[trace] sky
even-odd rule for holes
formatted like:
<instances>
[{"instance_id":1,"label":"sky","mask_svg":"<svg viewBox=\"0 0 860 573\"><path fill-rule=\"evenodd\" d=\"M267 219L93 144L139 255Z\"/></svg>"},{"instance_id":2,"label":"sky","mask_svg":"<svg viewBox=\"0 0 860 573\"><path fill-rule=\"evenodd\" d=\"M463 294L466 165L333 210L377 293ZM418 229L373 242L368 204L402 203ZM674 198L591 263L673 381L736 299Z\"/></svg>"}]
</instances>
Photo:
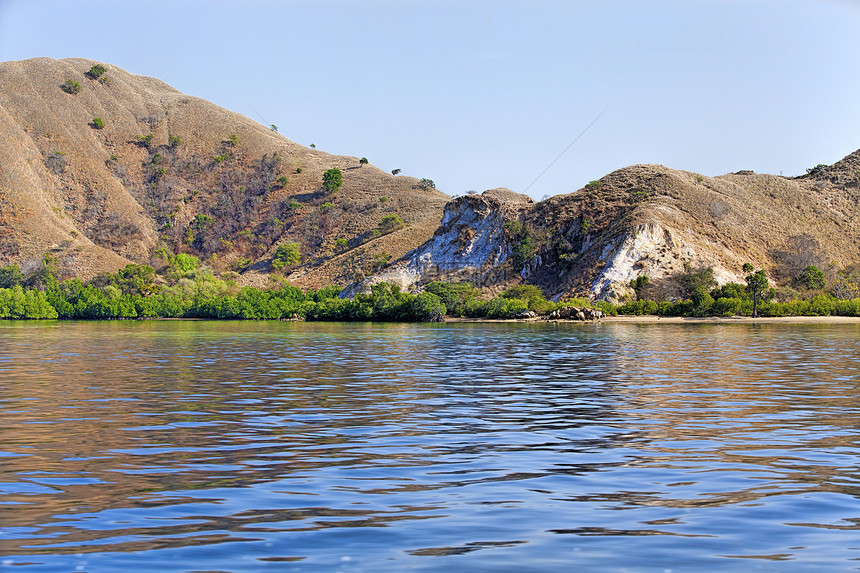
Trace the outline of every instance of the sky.
<instances>
[{"instance_id":1,"label":"sky","mask_svg":"<svg viewBox=\"0 0 860 573\"><path fill-rule=\"evenodd\" d=\"M711 176L742 170L793 176L814 165L832 163L860 148L860 1L852 0L323 0L121 0L0 0L0 61L42 57L84 57L157 78L190 95L200 97L266 125L275 124L286 138L330 153L363 157L382 169L433 180L438 188L452 196L501 186L539 198L574 191L612 171L632 164L655 163Z\"/></svg>"}]
</instances>

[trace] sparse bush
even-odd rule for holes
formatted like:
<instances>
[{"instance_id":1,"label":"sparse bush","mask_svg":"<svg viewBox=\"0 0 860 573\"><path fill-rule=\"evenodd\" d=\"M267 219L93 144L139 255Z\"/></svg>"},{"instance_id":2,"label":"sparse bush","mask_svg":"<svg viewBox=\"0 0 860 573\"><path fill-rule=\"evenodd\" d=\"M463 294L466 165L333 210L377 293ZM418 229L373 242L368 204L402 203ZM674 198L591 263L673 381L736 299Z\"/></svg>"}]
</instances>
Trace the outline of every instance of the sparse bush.
<instances>
[{"instance_id":1,"label":"sparse bush","mask_svg":"<svg viewBox=\"0 0 860 573\"><path fill-rule=\"evenodd\" d=\"M343 178L341 170L336 168L332 168L323 173L323 187L330 193L336 193L342 185L343 181Z\"/></svg>"},{"instance_id":2,"label":"sparse bush","mask_svg":"<svg viewBox=\"0 0 860 573\"><path fill-rule=\"evenodd\" d=\"M101 77L107 70L105 66L101 64L94 64L87 73L88 76L93 79L97 79Z\"/></svg>"},{"instance_id":3,"label":"sparse bush","mask_svg":"<svg viewBox=\"0 0 860 573\"><path fill-rule=\"evenodd\" d=\"M806 169L806 173L810 175L814 175L819 173L823 171L829 165L823 164L818 164L814 166L814 167Z\"/></svg>"},{"instance_id":4,"label":"sparse bush","mask_svg":"<svg viewBox=\"0 0 860 573\"><path fill-rule=\"evenodd\" d=\"M60 174L64 172L67 160L65 152L61 151L56 151L56 152L46 157L45 162L46 166L55 174Z\"/></svg>"},{"instance_id":5,"label":"sparse bush","mask_svg":"<svg viewBox=\"0 0 860 573\"><path fill-rule=\"evenodd\" d=\"M295 172L298 174L302 173L302 169L301 167L297 167Z\"/></svg>"},{"instance_id":6,"label":"sparse bush","mask_svg":"<svg viewBox=\"0 0 860 573\"><path fill-rule=\"evenodd\" d=\"M359 165L362 166L369 163L368 159L366 157L362 157L359 161Z\"/></svg>"},{"instance_id":7,"label":"sparse bush","mask_svg":"<svg viewBox=\"0 0 860 573\"><path fill-rule=\"evenodd\" d=\"M637 298L642 298L645 290L649 283L649 277L646 275L639 275L634 279L630 281L629 286L633 289L636 294Z\"/></svg>"},{"instance_id":8,"label":"sparse bush","mask_svg":"<svg viewBox=\"0 0 860 573\"><path fill-rule=\"evenodd\" d=\"M334 208L334 204L330 202L325 202L327 203L323 203L320 207L320 210L325 211Z\"/></svg>"},{"instance_id":9,"label":"sparse bush","mask_svg":"<svg viewBox=\"0 0 860 573\"><path fill-rule=\"evenodd\" d=\"M180 137L175 135L171 135L168 139L168 144L171 149L175 149L181 145L182 141Z\"/></svg>"},{"instance_id":10,"label":"sparse bush","mask_svg":"<svg viewBox=\"0 0 860 573\"><path fill-rule=\"evenodd\" d=\"M585 186L586 189L590 190L594 190L599 188L602 187L602 182L598 180L593 180L588 182Z\"/></svg>"},{"instance_id":11,"label":"sparse bush","mask_svg":"<svg viewBox=\"0 0 860 573\"><path fill-rule=\"evenodd\" d=\"M273 186L277 187L278 188L282 188L286 187L289 183L289 179L285 176L281 176L276 179L276 180Z\"/></svg>"},{"instance_id":12,"label":"sparse bush","mask_svg":"<svg viewBox=\"0 0 860 573\"><path fill-rule=\"evenodd\" d=\"M286 267L295 265L299 263L301 259L301 253L298 244L290 242L281 245L278 247L272 260L272 265L276 270L280 270Z\"/></svg>"},{"instance_id":13,"label":"sparse bush","mask_svg":"<svg viewBox=\"0 0 860 573\"><path fill-rule=\"evenodd\" d=\"M216 155L213 157L213 161L217 164L219 164L228 160L229 160L230 156L228 155Z\"/></svg>"},{"instance_id":14,"label":"sparse bush","mask_svg":"<svg viewBox=\"0 0 860 573\"><path fill-rule=\"evenodd\" d=\"M517 269L521 269L529 262L533 259L538 249L538 246L533 238L529 236L526 236L512 248L512 257L514 265Z\"/></svg>"},{"instance_id":15,"label":"sparse bush","mask_svg":"<svg viewBox=\"0 0 860 573\"><path fill-rule=\"evenodd\" d=\"M227 137L226 143L232 147L234 147L238 145L238 137L236 134L232 134Z\"/></svg>"},{"instance_id":16,"label":"sparse bush","mask_svg":"<svg viewBox=\"0 0 860 573\"><path fill-rule=\"evenodd\" d=\"M76 81L68 79L60 86L63 91L69 94L73 95L78 94L81 90L81 85Z\"/></svg>"},{"instance_id":17,"label":"sparse bush","mask_svg":"<svg viewBox=\"0 0 860 573\"><path fill-rule=\"evenodd\" d=\"M137 140L138 144L148 149L149 149L151 145L154 138L154 134L149 134L145 136L136 135L133 137Z\"/></svg>"},{"instance_id":18,"label":"sparse bush","mask_svg":"<svg viewBox=\"0 0 860 573\"><path fill-rule=\"evenodd\" d=\"M505 223L505 229L514 239L518 239L524 236L524 229L523 225L520 221L516 220L510 220Z\"/></svg>"},{"instance_id":19,"label":"sparse bush","mask_svg":"<svg viewBox=\"0 0 860 573\"><path fill-rule=\"evenodd\" d=\"M401 218L396 214L391 214L383 217L379 225L380 231L384 233L388 233L401 228L405 226L405 224Z\"/></svg>"},{"instance_id":20,"label":"sparse bush","mask_svg":"<svg viewBox=\"0 0 860 573\"><path fill-rule=\"evenodd\" d=\"M424 190L435 189L436 186L433 180L426 178L421 178L417 186L417 187Z\"/></svg>"},{"instance_id":21,"label":"sparse bush","mask_svg":"<svg viewBox=\"0 0 860 573\"><path fill-rule=\"evenodd\" d=\"M695 269L687 264L684 271L671 276L680 288L685 298L690 298L698 288L703 287L706 291L710 291L716 284L713 267L702 267Z\"/></svg>"},{"instance_id":22,"label":"sparse bush","mask_svg":"<svg viewBox=\"0 0 860 573\"><path fill-rule=\"evenodd\" d=\"M391 171L392 175L396 175L395 176L402 172L402 169L398 168L396 169L394 169Z\"/></svg>"},{"instance_id":23,"label":"sparse bush","mask_svg":"<svg viewBox=\"0 0 860 573\"><path fill-rule=\"evenodd\" d=\"M381 203L384 203L388 201L390 199L386 196L382 196L378 198Z\"/></svg>"},{"instance_id":24,"label":"sparse bush","mask_svg":"<svg viewBox=\"0 0 860 573\"><path fill-rule=\"evenodd\" d=\"M102 119L98 117L94 117L92 120L91 126L95 129L99 130L103 129L105 125L103 120Z\"/></svg>"}]
</instances>

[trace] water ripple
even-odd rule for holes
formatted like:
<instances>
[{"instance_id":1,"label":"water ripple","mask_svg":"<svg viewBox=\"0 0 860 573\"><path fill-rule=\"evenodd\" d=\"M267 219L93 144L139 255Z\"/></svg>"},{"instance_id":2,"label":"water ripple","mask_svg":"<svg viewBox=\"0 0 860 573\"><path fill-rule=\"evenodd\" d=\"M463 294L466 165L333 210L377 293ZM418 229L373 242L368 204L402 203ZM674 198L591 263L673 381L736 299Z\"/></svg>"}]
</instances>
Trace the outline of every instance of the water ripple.
<instances>
[{"instance_id":1,"label":"water ripple","mask_svg":"<svg viewBox=\"0 0 860 573\"><path fill-rule=\"evenodd\" d=\"M860 522L860 339L857 325L822 326L780 325L409 325L169 322L0 324L0 401L4 409L0 437L0 552L3 565L25 571L92 570L237 571L568 570L572 568L608 571L746 570L759 561L778 571L843 570L857 566Z\"/></svg>"}]
</instances>

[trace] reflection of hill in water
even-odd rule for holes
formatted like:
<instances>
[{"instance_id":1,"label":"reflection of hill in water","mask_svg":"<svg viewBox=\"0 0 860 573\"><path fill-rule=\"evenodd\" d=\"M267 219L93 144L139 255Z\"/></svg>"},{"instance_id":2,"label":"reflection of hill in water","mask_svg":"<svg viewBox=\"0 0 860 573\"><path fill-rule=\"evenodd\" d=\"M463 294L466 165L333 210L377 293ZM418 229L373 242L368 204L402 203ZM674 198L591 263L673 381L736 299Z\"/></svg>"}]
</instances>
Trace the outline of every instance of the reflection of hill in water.
<instances>
[{"instance_id":1,"label":"reflection of hill in water","mask_svg":"<svg viewBox=\"0 0 860 573\"><path fill-rule=\"evenodd\" d=\"M4 401L4 481L11 485L4 525L28 531L6 545L8 554L26 555L41 547L47 554L150 551L289 535L303 536L332 529L383 527L410 538L410 523L434 522L429 531L442 531L466 518L479 531L513 528L497 537L462 533L460 541L420 538L407 551L413 556L458 555L494 548L527 546L520 528L569 536L647 536L720 537L726 533L697 525L683 511L767 505L774 496L837 494L857 500L856 399L851 392L859 365L857 327L607 325L417 325L171 322L0 325L0 396ZM811 514L770 519L844 527ZM298 544L297 556L324 550L319 538Z\"/></svg>"},{"instance_id":2,"label":"reflection of hill in water","mask_svg":"<svg viewBox=\"0 0 860 573\"><path fill-rule=\"evenodd\" d=\"M6 419L17 429L9 448L26 456L11 459L5 471L18 476L37 466L52 485L39 489L38 502L16 512L16 524L50 523L54 514L83 511L94 513L130 507L148 508L207 500L195 491L253 487L262 483L314 481L327 472L368 472L368 478L350 481L349 490L371 494L429 491L486 482L523 480L559 472L595 471L607 463L596 460L555 467L555 454L598 452L612 447L617 433L596 424L611 415L613 399L598 380L599 368L582 361L595 350L556 349L552 336L509 332L523 344L522 352L506 355L498 334L489 337L469 330L450 334L406 325L311 325L179 322L161 323L76 323L55 328L19 329L20 341L5 348L16 359L5 368L7 400L25 394L28 402ZM520 455L532 451L544 464L527 463L528 470L502 467L455 469L483 457ZM405 468L436 468L434 479L398 478ZM201 531L199 526L175 526L170 531ZM554 356L571 356L567 363L554 363ZM32 496L22 495L16 501L33 502ZM335 510L302 510L314 515ZM257 517L265 522L272 517L264 511ZM258 519L248 514L245 524Z\"/></svg>"},{"instance_id":3,"label":"reflection of hill in water","mask_svg":"<svg viewBox=\"0 0 860 573\"><path fill-rule=\"evenodd\" d=\"M639 325L616 332L619 340L629 342L614 353L613 386L623 397L617 414L642 419L648 430L635 440L644 453L630 462L632 466L718 473L725 475L724 491L696 491L697 482L686 483L652 499L640 499L636 502L688 507L736 503L776 495L820 491L860 495L855 483L860 477L852 456L840 454L854 452L860 398L855 394L860 357L857 345L858 326L836 327L825 325L800 327L787 325L697 326ZM744 477L752 468L755 478Z\"/></svg>"}]
</instances>

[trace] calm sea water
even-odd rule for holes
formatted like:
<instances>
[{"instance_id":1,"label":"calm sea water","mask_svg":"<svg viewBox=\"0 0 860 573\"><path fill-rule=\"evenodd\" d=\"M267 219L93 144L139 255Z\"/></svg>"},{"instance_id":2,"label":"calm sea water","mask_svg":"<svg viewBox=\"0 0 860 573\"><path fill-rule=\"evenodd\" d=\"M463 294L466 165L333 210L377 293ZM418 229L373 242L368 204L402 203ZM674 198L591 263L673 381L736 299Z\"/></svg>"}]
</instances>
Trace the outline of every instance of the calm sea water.
<instances>
[{"instance_id":1,"label":"calm sea water","mask_svg":"<svg viewBox=\"0 0 860 573\"><path fill-rule=\"evenodd\" d=\"M860 568L860 325L559 325L461 324L417 325L202 322L4 323L0 332L0 570L25 573L79 571L346 571L842 571Z\"/></svg>"}]
</instances>

